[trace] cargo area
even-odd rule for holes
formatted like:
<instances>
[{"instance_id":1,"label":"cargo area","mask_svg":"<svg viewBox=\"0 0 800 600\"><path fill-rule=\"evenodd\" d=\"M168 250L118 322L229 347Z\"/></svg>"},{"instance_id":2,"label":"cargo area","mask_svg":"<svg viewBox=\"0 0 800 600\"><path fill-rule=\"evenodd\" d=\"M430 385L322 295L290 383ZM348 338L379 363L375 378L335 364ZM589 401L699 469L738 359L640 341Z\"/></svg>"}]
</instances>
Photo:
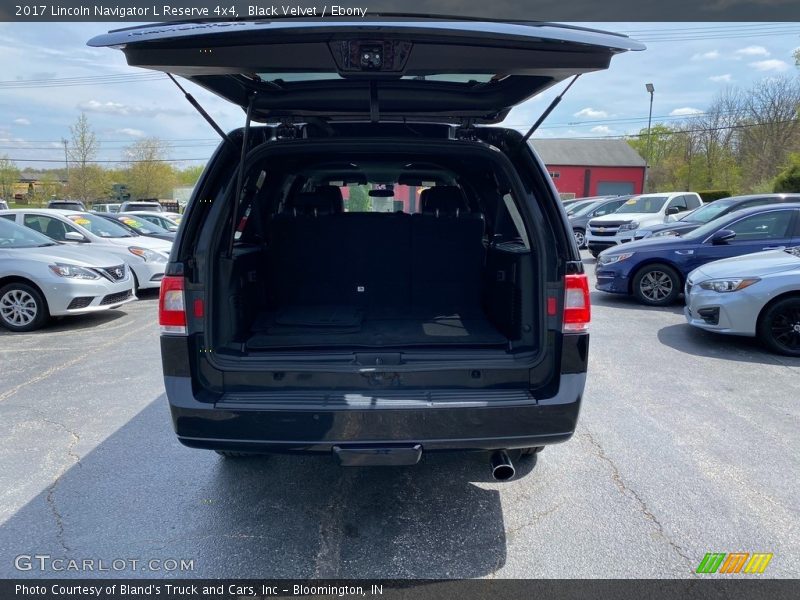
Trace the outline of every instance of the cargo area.
<instances>
[{"instance_id":1,"label":"cargo area","mask_svg":"<svg viewBox=\"0 0 800 600\"><path fill-rule=\"evenodd\" d=\"M425 349L495 349L507 352L535 345L534 324L538 299L534 260L528 235L507 185L496 172L465 157L434 161L373 155L333 161L306 157L282 164L283 172L271 179L267 170L249 177L262 185L244 200L232 258L218 261L215 310L216 338L227 351L250 355L278 351L306 350Z\"/></svg>"}]
</instances>

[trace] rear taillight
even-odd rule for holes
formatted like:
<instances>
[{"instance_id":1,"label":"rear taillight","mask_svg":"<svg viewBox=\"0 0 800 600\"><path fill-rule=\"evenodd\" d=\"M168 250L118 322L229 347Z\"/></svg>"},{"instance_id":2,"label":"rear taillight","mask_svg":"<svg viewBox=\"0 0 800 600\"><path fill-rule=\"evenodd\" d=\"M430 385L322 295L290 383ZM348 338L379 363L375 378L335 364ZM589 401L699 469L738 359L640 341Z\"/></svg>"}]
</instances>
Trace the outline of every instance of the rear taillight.
<instances>
[{"instance_id":1,"label":"rear taillight","mask_svg":"<svg viewBox=\"0 0 800 600\"><path fill-rule=\"evenodd\" d=\"M563 330L564 333L578 333L588 331L588 327L591 319L590 298L589 294L588 277L584 274L568 274L565 279L565 288Z\"/></svg>"},{"instance_id":2,"label":"rear taillight","mask_svg":"<svg viewBox=\"0 0 800 600\"><path fill-rule=\"evenodd\" d=\"M161 332L166 334L181 335L186 335L186 316L184 292L184 277L164 276L161 282L159 301L159 323Z\"/></svg>"}]
</instances>

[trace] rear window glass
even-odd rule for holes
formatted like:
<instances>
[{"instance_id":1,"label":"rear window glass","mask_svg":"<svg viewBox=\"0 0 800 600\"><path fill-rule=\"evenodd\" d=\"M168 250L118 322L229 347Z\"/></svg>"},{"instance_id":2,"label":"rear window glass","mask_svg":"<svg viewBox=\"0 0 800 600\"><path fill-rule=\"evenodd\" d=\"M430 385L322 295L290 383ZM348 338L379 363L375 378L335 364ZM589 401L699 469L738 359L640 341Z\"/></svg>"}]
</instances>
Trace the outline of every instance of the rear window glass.
<instances>
[{"instance_id":1,"label":"rear window glass","mask_svg":"<svg viewBox=\"0 0 800 600\"><path fill-rule=\"evenodd\" d=\"M345 79L335 72L288 72L286 73L257 73L258 77L264 81L276 83L284 82L289 83L317 81L331 81ZM471 82L486 83L492 80L496 76L493 74L468 74L460 73L446 74L442 74L407 76L402 76L402 80L436 81L456 83L467 83Z\"/></svg>"},{"instance_id":2,"label":"rear window glass","mask_svg":"<svg viewBox=\"0 0 800 600\"><path fill-rule=\"evenodd\" d=\"M69 215L67 218L77 225L100 237L107 238L112 238L131 237L132 235L129 231L120 225L106 218L86 213L87 214Z\"/></svg>"}]
</instances>

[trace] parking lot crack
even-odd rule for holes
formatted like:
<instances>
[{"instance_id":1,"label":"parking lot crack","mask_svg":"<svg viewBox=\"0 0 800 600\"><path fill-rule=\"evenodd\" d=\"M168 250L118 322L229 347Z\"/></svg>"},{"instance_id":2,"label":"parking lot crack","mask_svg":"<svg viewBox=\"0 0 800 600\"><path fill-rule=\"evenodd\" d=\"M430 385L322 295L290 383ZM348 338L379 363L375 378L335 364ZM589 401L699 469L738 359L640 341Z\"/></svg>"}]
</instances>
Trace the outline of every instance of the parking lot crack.
<instances>
[{"instance_id":1,"label":"parking lot crack","mask_svg":"<svg viewBox=\"0 0 800 600\"><path fill-rule=\"evenodd\" d=\"M653 513L639 493L628 485L622 476L620 470L612 458L607 455L603 447L587 429L582 435L594 449L596 456L606 463L610 467L612 480L622 495L634 500L641 514L654 525L656 532L689 566L689 572L694 575L694 563L683 548L668 536L663 525Z\"/></svg>"},{"instance_id":2,"label":"parking lot crack","mask_svg":"<svg viewBox=\"0 0 800 600\"><path fill-rule=\"evenodd\" d=\"M73 466L81 467L81 458L75 451L75 447L80 441L80 435L63 423L50 419L41 410L28 406L14 404L13 407L29 411L35 415L38 421L51 425L67 433L69 437L66 453L69 459L68 463L61 468L55 478L46 489L46 502L53 516L56 527L56 537L62 549L66 552L70 552L71 548L65 543L65 531L63 517L58 508L55 498L57 488L63 476Z\"/></svg>"}]
</instances>

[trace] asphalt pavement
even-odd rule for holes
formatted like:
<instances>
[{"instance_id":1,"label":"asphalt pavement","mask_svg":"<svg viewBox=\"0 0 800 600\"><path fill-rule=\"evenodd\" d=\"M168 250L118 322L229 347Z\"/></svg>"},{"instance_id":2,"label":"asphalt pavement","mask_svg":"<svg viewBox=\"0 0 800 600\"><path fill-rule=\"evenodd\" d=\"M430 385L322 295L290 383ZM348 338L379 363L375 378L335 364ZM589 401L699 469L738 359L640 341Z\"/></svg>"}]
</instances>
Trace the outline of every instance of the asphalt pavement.
<instances>
[{"instance_id":1,"label":"asphalt pavement","mask_svg":"<svg viewBox=\"0 0 800 600\"><path fill-rule=\"evenodd\" d=\"M174 438L161 378L155 294L106 314L63 320L37 333L0 337L0 577L171 577L592 578L691 577L706 552L770 552L775 555L762 577L800 577L800 435L800 360L769 354L753 340L724 338L688 327L679 306L663 309L645 308L628 299L594 292L590 372L578 431L570 442L547 448L536 462L522 462L518 479L501 484L491 480L486 455L427 455L416 467L344 469L328 458L277 456L231 461L210 452L184 448ZM95 571L57 571L25 559L32 554L57 559L93 560ZM192 561L183 572L170 561Z\"/></svg>"}]
</instances>

